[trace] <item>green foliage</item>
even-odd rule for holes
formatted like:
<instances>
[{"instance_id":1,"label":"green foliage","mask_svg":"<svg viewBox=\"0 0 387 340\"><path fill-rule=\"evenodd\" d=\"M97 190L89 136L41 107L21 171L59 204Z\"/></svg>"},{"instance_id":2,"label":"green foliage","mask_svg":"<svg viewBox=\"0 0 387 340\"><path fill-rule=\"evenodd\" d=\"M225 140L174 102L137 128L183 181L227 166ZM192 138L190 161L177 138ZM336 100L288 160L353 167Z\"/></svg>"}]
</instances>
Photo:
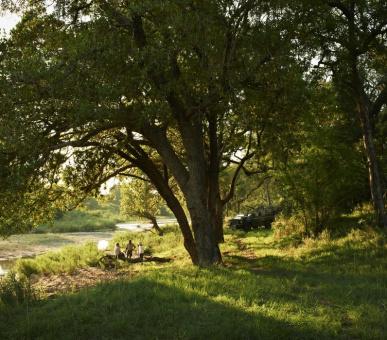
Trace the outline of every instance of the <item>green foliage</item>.
<instances>
[{"instance_id":1,"label":"green foliage","mask_svg":"<svg viewBox=\"0 0 387 340\"><path fill-rule=\"evenodd\" d=\"M88 199L85 203L85 207L66 212L62 212L59 216L62 217L55 219L51 226L44 224L38 226L31 231L34 233L42 233L51 232L55 233L76 232L87 232L105 230L116 230L116 224L121 221L119 217L120 213L117 208L117 204L109 201L108 203L100 202L100 203L95 199Z\"/></svg>"},{"instance_id":2,"label":"green foliage","mask_svg":"<svg viewBox=\"0 0 387 340\"><path fill-rule=\"evenodd\" d=\"M309 112L300 123L298 146L292 150L291 157L275 175L283 186L282 190L288 209L287 213L293 215L292 218L301 222L304 228L303 232L310 235L317 235L329 227L331 219L339 216L344 212L349 212L351 208L366 198L367 186L365 180L367 176L360 144L358 142L356 132L348 131L348 122L344 113L337 108L331 86L326 85L311 92L314 100Z\"/></svg>"},{"instance_id":3,"label":"green foliage","mask_svg":"<svg viewBox=\"0 0 387 340\"><path fill-rule=\"evenodd\" d=\"M92 242L88 242L84 245L80 246L69 245L64 247L58 252L49 252L42 255L38 255L32 259L18 259L15 265L15 271L20 275L29 277L33 274L66 273L72 273L79 267L86 267L95 264L99 258L103 256L104 252L98 249L96 244Z\"/></svg>"},{"instance_id":4,"label":"green foliage","mask_svg":"<svg viewBox=\"0 0 387 340\"><path fill-rule=\"evenodd\" d=\"M156 215L160 213L159 204L162 199L156 190L153 184L145 178L141 179L133 179L130 181L123 183L121 187L121 200L120 204L122 217L131 218L135 217L151 219L156 217Z\"/></svg>"}]
</instances>

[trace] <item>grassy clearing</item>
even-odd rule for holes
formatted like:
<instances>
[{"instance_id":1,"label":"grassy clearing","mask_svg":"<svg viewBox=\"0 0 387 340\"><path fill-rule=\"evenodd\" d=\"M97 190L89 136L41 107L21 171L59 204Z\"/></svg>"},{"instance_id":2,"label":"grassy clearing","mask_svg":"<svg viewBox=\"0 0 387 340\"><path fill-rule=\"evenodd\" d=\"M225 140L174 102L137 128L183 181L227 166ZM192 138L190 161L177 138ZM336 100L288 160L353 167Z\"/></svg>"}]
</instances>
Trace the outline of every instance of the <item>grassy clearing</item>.
<instances>
[{"instance_id":1,"label":"grassy clearing","mask_svg":"<svg viewBox=\"0 0 387 340\"><path fill-rule=\"evenodd\" d=\"M0 323L8 326L0 328L0 338L43 339L69 339L80 338L103 339L334 339L387 339L387 253L386 238L382 235L353 231L345 237L336 239L322 238L318 240L305 239L297 248L289 246L272 231L260 230L249 232L226 232L226 243L221 245L225 266L217 267L192 267L183 248L180 234L172 227L168 227L164 237L160 238L151 233L142 234L118 233L112 242L126 243L129 237L137 243L141 238L149 252L157 256L171 257L175 260L163 265L150 263L130 265L140 274L129 280L124 278L114 283L100 283L95 286L76 293L67 293L52 300L33 298L31 294L12 303L3 301L0 313ZM121 269L128 264L122 263Z\"/></svg>"}]
</instances>

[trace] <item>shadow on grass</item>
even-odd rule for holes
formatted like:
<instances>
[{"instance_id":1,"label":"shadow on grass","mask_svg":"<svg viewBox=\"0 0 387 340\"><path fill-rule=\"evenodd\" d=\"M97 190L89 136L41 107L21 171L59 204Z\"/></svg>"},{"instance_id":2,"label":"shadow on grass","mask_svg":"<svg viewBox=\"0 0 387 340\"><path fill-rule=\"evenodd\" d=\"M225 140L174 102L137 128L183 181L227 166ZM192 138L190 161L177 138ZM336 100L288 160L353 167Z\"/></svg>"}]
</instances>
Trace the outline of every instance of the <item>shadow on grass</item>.
<instances>
[{"instance_id":1,"label":"shadow on grass","mask_svg":"<svg viewBox=\"0 0 387 340\"><path fill-rule=\"evenodd\" d=\"M254 258L249 258L235 255L225 256L225 262L229 262L228 270L238 273L249 273L256 285L256 297L244 289L244 299L259 301L260 296L267 303L267 296L273 296L277 299L285 301L299 307L299 311L308 311L312 314L319 312L323 318L337 324L336 328L341 330L337 334L344 334L346 338L385 339L387 334L387 327L384 321L387 317L387 291L386 250L385 246L364 245L360 248L355 244L340 247L327 245L321 249L315 249L300 257L266 256Z\"/></svg>"},{"instance_id":2,"label":"shadow on grass","mask_svg":"<svg viewBox=\"0 0 387 340\"><path fill-rule=\"evenodd\" d=\"M385 268L379 268L386 262L371 247L359 248L327 248L311 252L305 257L293 257L265 256L253 258L230 255L223 256L228 267L190 267L185 269L171 268L146 273L142 276L132 280L101 284L75 294L60 297L56 300L47 300L31 305L23 305L0 314L0 323L8 326L0 329L0 338L43 339L250 339L385 339L387 332L385 321L387 314L387 277Z\"/></svg>"},{"instance_id":3,"label":"shadow on grass","mask_svg":"<svg viewBox=\"0 0 387 340\"><path fill-rule=\"evenodd\" d=\"M181 286L189 279L180 278L175 286L173 282L168 283L142 278L135 281L120 281L108 284L101 284L93 289L85 290L78 294L65 296L53 301L44 301L16 315L8 314L9 318L3 316L0 319L8 325L3 334L3 338L46 339L153 339L332 339L332 334L325 330L316 330L309 324L297 325L273 316L270 311L264 308L252 309L239 303L236 307L232 300L224 296L211 296L211 291L192 291L206 287L191 280L186 287ZM214 275L223 275L218 270Z\"/></svg>"}]
</instances>

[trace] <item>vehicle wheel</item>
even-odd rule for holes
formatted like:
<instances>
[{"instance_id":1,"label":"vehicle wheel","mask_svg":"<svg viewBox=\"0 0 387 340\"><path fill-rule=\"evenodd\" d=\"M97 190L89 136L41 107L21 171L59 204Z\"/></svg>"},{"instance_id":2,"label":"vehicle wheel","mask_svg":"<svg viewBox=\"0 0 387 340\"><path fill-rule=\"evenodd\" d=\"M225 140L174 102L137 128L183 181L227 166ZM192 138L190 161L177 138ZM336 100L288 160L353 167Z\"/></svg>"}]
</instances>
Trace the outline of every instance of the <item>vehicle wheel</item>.
<instances>
[{"instance_id":1,"label":"vehicle wheel","mask_svg":"<svg viewBox=\"0 0 387 340\"><path fill-rule=\"evenodd\" d=\"M252 228L251 224L249 223L247 224L245 224L243 229L244 229L245 232L247 232L251 230Z\"/></svg>"},{"instance_id":2,"label":"vehicle wheel","mask_svg":"<svg viewBox=\"0 0 387 340\"><path fill-rule=\"evenodd\" d=\"M271 229L271 223L270 222L266 222L264 226L266 230L267 229Z\"/></svg>"}]
</instances>

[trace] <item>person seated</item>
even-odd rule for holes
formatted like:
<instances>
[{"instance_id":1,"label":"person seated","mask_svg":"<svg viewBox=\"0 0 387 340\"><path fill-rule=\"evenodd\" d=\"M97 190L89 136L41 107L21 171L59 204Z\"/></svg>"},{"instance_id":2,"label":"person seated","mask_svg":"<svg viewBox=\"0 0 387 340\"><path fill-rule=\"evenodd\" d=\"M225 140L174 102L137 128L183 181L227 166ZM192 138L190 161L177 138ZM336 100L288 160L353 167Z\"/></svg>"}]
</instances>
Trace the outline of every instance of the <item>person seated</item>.
<instances>
[{"instance_id":1,"label":"person seated","mask_svg":"<svg viewBox=\"0 0 387 340\"><path fill-rule=\"evenodd\" d=\"M125 255L121 250L119 243L117 242L114 249L114 255L119 258L121 259L125 259Z\"/></svg>"}]
</instances>

